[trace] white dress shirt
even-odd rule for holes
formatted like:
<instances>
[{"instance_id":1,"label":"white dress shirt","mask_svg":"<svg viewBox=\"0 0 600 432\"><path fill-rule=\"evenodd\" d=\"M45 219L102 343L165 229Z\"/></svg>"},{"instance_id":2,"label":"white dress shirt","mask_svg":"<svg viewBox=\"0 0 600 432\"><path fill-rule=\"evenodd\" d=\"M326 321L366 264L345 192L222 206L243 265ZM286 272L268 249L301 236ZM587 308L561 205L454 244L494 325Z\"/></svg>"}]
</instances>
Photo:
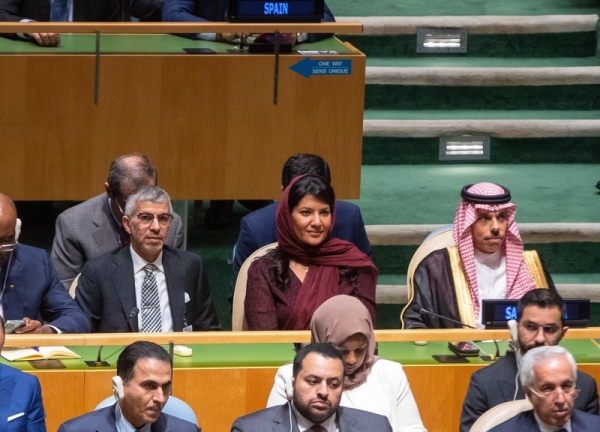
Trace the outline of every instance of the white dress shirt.
<instances>
[{"instance_id":1,"label":"white dress shirt","mask_svg":"<svg viewBox=\"0 0 600 432\"><path fill-rule=\"evenodd\" d=\"M482 299L505 299L507 290L506 267L506 259L502 249L491 254L485 254L475 249L475 265L476 269L479 304L479 313L476 319L477 324L481 324Z\"/></svg>"}]
</instances>

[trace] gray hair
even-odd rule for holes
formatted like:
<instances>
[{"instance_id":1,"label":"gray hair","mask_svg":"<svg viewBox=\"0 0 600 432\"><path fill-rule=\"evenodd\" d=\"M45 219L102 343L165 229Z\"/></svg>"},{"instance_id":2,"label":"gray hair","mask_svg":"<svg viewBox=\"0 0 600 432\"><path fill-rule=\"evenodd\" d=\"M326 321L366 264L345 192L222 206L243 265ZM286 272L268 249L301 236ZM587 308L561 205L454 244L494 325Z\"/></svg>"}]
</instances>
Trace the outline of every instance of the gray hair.
<instances>
[{"instance_id":1,"label":"gray hair","mask_svg":"<svg viewBox=\"0 0 600 432\"><path fill-rule=\"evenodd\" d=\"M124 214L130 218L134 216L134 212L137 202L149 202L157 204L168 204L169 212L173 213L170 197L166 191L157 186L143 186L138 189L128 197L124 210Z\"/></svg>"},{"instance_id":2,"label":"gray hair","mask_svg":"<svg viewBox=\"0 0 600 432\"><path fill-rule=\"evenodd\" d=\"M530 350L522 357L520 365L520 380L522 385L530 387L533 383L535 378L533 369L535 365L540 362L549 360L563 356L567 358L571 366L574 380L577 380L577 368L576 363L571 353L561 346L541 346Z\"/></svg>"}]
</instances>

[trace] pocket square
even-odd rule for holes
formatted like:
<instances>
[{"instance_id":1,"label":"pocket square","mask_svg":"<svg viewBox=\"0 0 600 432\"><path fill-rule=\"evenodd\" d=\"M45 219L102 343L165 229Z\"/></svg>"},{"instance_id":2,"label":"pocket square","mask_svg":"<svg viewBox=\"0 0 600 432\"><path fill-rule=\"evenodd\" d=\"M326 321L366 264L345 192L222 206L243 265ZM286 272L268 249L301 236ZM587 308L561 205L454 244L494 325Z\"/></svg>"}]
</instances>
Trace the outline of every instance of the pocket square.
<instances>
[{"instance_id":1,"label":"pocket square","mask_svg":"<svg viewBox=\"0 0 600 432\"><path fill-rule=\"evenodd\" d=\"M9 422L20 417L24 416L26 414L23 412L20 413L12 415L7 418L7 422Z\"/></svg>"}]
</instances>

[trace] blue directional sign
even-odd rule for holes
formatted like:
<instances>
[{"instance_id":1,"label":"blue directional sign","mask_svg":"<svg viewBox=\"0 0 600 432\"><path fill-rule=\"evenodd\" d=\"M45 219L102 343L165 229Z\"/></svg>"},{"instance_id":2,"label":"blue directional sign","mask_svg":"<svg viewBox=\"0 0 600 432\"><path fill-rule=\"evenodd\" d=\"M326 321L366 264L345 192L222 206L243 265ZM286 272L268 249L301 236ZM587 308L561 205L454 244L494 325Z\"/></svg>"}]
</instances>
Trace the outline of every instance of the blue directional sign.
<instances>
[{"instance_id":1,"label":"blue directional sign","mask_svg":"<svg viewBox=\"0 0 600 432\"><path fill-rule=\"evenodd\" d=\"M307 78L311 76L342 75L350 75L352 70L352 60L319 59L315 60L308 57L290 67L291 70Z\"/></svg>"}]
</instances>

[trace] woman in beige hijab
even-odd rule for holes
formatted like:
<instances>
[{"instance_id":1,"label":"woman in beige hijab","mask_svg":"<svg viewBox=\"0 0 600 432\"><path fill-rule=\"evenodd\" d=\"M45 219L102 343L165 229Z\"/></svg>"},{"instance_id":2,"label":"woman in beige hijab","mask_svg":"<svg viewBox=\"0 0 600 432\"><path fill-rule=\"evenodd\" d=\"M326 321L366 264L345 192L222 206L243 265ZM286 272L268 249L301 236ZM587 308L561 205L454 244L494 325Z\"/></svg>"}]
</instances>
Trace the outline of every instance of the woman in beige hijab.
<instances>
[{"instance_id":1,"label":"woman in beige hijab","mask_svg":"<svg viewBox=\"0 0 600 432\"><path fill-rule=\"evenodd\" d=\"M372 412L387 417L395 432L426 431L422 423L418 409L402 366L398 363L375 356L375 340L371 318L367 309L358 299L345 295L339 295L331 298L322 304L314 313L310 325L312 342L328 343L336 347L345 358L346 364L344 388L340 405ZM292 384L292 363L279 367L267 405L268 407L288 403L287 394Z\"/></svg>"}]
</instances>

